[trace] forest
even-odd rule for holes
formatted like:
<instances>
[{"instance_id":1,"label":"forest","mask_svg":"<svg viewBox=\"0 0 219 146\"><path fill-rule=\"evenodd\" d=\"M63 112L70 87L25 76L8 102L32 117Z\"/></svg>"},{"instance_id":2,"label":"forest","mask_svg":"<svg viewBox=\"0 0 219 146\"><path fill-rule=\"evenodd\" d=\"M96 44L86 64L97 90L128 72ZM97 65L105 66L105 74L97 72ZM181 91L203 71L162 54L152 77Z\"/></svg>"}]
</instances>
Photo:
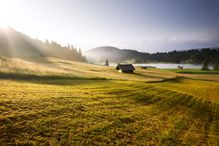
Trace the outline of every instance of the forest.
<instances>
[{"instance_id":1,"label":"forest","mask_svg":"<svg viewBox=\"0 0 219 146\"><path fill-rule=\"evenodd\" d=\"M176 50L171 51L167 52L161 52L151 53L143 52L139 52L135 50L127 49L119 49L114 47L108 46L101 46L103 47L99 47L86 51L88 52L85 52L86 57L91 60L101 61L105 61L107 59L111 62L116 62L114 63L131 61L134 63L149 63L154 62L175 63L184 63L201 64L208 63L206 64L217 65L219 64L219 48L210 48L192 49L176 51Z\"/></svg>"},{"instance_id":2,"label":"forest","mask_svg":"<svg viewBox=\"0 0 219 146\"><path fill-rule=\"evenodd\" d=\"M23 59L38 58L37 56L46 57L52 57L57 58L74 61L85 62L86 62L86 58L83 56L80 48L77 48L72 45L68 44L67 46L63 46L54 41L50 41L50 43L47 39L45 42L37 39L33 39L26 35L13 29L13 28L8 27L7 29L0 29L0 54L6 56L10 57L14 57Z\"/></svg>"},{"instance_id":3,"label":"forest","mask_svg":"<svg viewBox=\"0 0 219 146\"><path fill-rule=\"evenodd\" d=\"M147 60L154 60L160 62L164 62L185 63L193 63L200 64L204 62L204 61L208 61L212 63L212 64L217 63L218 63L219 59L219 49L216 49L204 48L202 49L196 49L180 51L176 51L176 50L168 52L160 53L159 52L152 54L145 53Z\"/></svg>"}]
</instances>

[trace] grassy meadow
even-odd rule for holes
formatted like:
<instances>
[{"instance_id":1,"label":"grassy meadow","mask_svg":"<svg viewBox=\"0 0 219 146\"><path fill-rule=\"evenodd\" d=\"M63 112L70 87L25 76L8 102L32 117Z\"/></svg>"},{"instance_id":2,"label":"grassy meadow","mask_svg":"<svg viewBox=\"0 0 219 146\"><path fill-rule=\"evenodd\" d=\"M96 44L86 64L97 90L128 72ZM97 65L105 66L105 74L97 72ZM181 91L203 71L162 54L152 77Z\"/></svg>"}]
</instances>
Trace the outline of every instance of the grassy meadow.
<instances>
[{"instance_id":1,"label":"grassy meadow","mask_svg":"<svg viewBox=\"0 0 219 146\"><path fill-rule=\"evenodd\" d=\"M50 145L54 146L61 145L169 145L219 145L219 74L215 73L207 74L208 73L197 74L198 71L191 73L183 73L178 70L167 70L151 69L145 70L138 68L134 74L125 74L119 73L112 67L100 66L62 60L51 58L47 58L45 62L37 63L2 57L0 59L0 145Z\"/></svg>"}]
</instances>

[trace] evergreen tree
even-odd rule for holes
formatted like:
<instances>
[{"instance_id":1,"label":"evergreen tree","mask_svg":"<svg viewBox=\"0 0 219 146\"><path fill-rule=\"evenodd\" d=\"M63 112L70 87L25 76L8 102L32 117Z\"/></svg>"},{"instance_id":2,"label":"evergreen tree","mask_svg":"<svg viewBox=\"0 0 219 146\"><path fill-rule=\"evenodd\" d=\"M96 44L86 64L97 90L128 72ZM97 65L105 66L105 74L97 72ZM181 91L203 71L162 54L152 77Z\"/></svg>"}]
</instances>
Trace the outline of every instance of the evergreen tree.
<instances>
[{"instance_id":1,"label":"evergreen tree","mask_svg":"<svg viewBox=\"0 0 219 146\"><path fill-rule=\"evenodd\" d=\"M106 59L105 64L105 66L109 66L109 62L108 59Z\"/></svg>"},{"instance_id":2,"label":"evergreen tree","mask_svg":"<svg viewBox=\"0 0 219 146\"><path fill-rule=\"evenodd\" d=\"M213 70L218 70L219 68L219 60L216 60L213 65Z\"/></svg>"},{"instance_id":3,"label":"evergreen tree","mask_svg":"<svg viewBox=\"0 0 219 146\"><path fill-rule=\"evenodd\" d=\"M79 52L78 52L81 57L82 55L82 53L80 48L79 47Z\"/></svg>"},{"instance_id":4,"label":"evergreen tree","mask_svg":"<svg viewBox=\"0 0 219 146\"><path fill-rule=\"evenodd\" d=\"M216 64L213 64L213 70L218 70L219 68L219 64L218 63L214 63Z\"/></svg>"},{"instance_id":5,"label":"evergreen tree","mask_svg":"<svg viewBox=\"0 0 219 146\"><path fill-rule=\"evenodd\" d=\"M73 44L72 46L71 44L71 50L75 49L74 48Z\"/></svg>"},{"instance_id":6,"label":"evergreen tree","mask_svg":"<svg viewBox=\"0 0 219 146\"><path fill-rule=\"evenodd\" d=\"M46 44L49 44L49 42L47 38L45 41Z\"/></svg>"},{"instance_id":7,"label":"evergreen tree","mask_svg":"<svg viewBox=\"0 0 219 146\"><path fill-rule=\"evenodd\" d=\"M207 58L204 62L202 67L201 70L209 70L208 66L209 64L209 62Z\"/></svg>"}]
</instances>

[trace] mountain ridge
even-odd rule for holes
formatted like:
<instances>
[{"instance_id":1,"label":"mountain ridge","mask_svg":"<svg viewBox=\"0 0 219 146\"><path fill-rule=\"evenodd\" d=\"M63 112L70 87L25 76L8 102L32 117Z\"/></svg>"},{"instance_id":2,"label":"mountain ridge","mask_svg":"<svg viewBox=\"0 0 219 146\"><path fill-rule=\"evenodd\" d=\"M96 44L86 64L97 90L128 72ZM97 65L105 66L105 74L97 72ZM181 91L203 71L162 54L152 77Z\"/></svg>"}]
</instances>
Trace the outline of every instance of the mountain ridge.
<instances>
[{"instance_id":1,"label":"mountain ridge","mask_svg":"<svg viewBox=\"0 0 219 146\"><path fill-rule=\"evenodd\" d=\"M123 62L142 63L153 62L158 62L179 63L195 63L199 64L203 63L203 61L207 60L212 63L217 62L219 57L219 47L206 48L202 48L186 50L177 51L175 50L167 52L148 53L144 52L140 52L136 50L126 49L120 49L115 47L109 46L101 46L89 50L84 53L86 57L87 57L89 61L98 62L103 62L107 59L112 62L114 63Z\"/></svg>"}]
</instances>

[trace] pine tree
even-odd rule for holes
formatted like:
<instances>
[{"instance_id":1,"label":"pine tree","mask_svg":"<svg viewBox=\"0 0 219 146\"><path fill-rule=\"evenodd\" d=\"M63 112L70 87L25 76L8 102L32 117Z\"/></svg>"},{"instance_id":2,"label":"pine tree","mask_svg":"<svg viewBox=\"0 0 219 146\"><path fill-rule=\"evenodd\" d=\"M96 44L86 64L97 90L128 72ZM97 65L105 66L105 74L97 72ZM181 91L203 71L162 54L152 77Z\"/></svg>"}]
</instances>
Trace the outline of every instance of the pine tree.
<instances>
[{"instance_id":1,"label":"pine tree","mask_svg":"<svg viewBox=\"0 0 219 146\"><path fill-rule=\"evenodd\" d=\"M109 62L108 59L106 59L105 64L105 66L109 66Z\"/></svg>"},{"instance_id":2,"label":"pine tree","mask_svg":"<svg viewBox=\"0 0 219 146\"><path fill-rule=\"evenodd\" d=\"M219 60L216 60L213 65L213 70L218 70L219 68Z\"/></svg>"},{"instance_id":3,"label":"pine tree","mask_svg":"<svg viewBox=\"0 0 219 146\"><path fill-rule=\"evenodd\" d=\"M68 48L70 49L70 44L68 44Z\"/></svg>"},{"instance_id":4,"label":"pine tree","mask_svg":"<svg viewBox=\"0 0 219 146\"><path fill-rule=\"evenodd\" d=\"M204 62L202 67L201 70L209 70L208 65L209 65L209 61L206 59Z\"/></svg>"},{"instance_id":5,"label":"pine tree","mask_svg":"<svg viewBox=\"0 0 219 146\"><path fill-rule=\"evenodd\" d=\"M218 70L219 68L219 64L217 63L216 62L213 66L213 70Z\"/></svg>"},{"instance_id":6,"label":"pine tree","mask_svg":"<svg viewBox=\"0 0 219 146\"><path fill-rule=\"evenodd\" d=\"M82 53L80 48L79 47L79 52L78 52L81 57L82 55Z\"/></svg>"},{"instance_id":7,"label":"pine tree","mask_svg":"<svg viewBox=\"0 0 219 146\"><path fill-rule=\"evenodd\" d=\"M45 41L46 44L49 44L49 42L47 38Z\"/></svg>"},{"instance_id":8,"label":"pine tree","mask_svg":"<svg viewBox=\"0 0 219 146\"><path fill-rule=\"evenodd\" d=\"M71 50L75 49L74 48L73 44L72 46L71 44Z\"/></svg>"}]
</instances>

